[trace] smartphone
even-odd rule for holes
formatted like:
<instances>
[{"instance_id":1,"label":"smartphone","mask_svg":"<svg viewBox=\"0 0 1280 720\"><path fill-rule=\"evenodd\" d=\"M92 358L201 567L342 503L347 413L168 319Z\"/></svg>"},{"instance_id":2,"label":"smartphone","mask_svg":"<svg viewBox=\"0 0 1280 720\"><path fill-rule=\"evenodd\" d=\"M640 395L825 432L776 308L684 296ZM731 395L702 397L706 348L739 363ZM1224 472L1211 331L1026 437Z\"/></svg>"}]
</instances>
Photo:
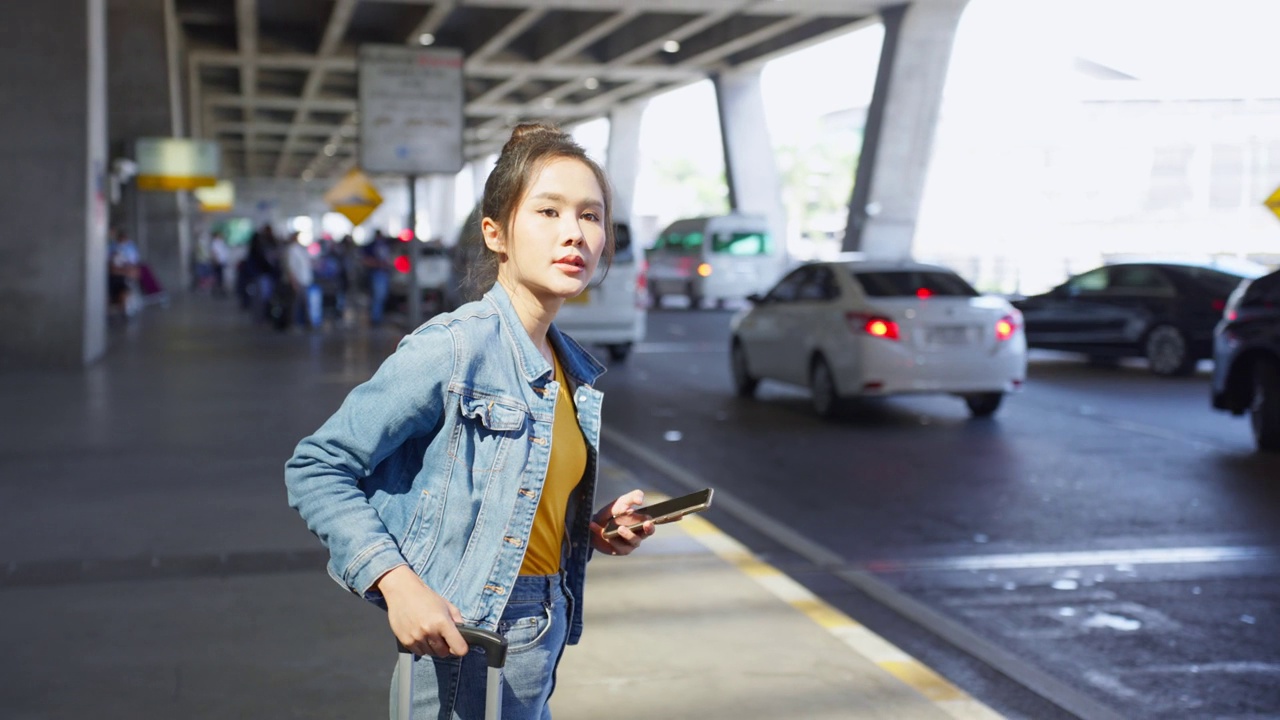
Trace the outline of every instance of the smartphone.
<instances>
[{"instance_id":1,"label":"smartphone","mask_svg":"<svg viewBox=\"0 0 1280 720\"><path fill-rule=\"evenodd\" d=\"M616 536L620 527L627 527L633 530L651 520L657 525L678 520L688 514L702 511L710 507L714 489L708 488L687 495L670 499L648 506L637 508L612 518L604 529L604 537L611 538Z\"/></svg>"}]
</instances>

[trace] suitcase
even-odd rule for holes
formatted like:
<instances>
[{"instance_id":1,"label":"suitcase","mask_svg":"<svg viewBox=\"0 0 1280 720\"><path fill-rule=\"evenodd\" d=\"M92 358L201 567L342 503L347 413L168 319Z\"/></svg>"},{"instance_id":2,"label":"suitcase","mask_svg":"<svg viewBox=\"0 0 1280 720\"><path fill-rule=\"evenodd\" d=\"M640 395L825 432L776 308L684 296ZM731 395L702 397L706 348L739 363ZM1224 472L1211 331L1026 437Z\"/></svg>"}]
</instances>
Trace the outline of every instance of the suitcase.
<instances>
[{"instance_id":1,"label":"suitcase","mask_svg":"<svg viewBox=\"0 0 1280 720\"><path fill-rule=\"evenodd\" d=\"M484 629L460 625L458 628L468 645L484 648L488 667L487 673L485 714L486 720L499 720L501 716L502 686L502 670L505 664L507 652L507 641L502 635ZM398 711L396 717L400 720L411 719L413 691L412 666L414 659L414 654L398 644L399 653L398 666Z\"/></svg>"}]
</instances>

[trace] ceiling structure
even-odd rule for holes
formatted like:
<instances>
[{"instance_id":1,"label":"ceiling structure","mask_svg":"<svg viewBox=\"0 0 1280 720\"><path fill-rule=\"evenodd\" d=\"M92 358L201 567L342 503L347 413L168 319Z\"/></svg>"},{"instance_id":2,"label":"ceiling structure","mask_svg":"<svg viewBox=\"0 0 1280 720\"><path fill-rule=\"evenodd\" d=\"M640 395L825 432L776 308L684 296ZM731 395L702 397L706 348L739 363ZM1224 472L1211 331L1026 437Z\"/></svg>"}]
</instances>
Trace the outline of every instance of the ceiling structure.
<instances>
[{"instance_id":1,"label":"ceiling structure","mask_svg":"<svg viewBox=\"0 0 1280 720\"><path fill-rule=\"evenodd\" d=\"M568 126L604 116L618 104L650 97L736 67L755 65L876 21L876 7L868 0L387 0L173 0L187 65L190 123L193 136L219 140L223 151L223 175L233 177L313 179L338 176L357 164L357 47L366 43L459 48L464 56L464 153L470 161L497 151L513 124L538 118Z\"/></svg>"}]
</instances>

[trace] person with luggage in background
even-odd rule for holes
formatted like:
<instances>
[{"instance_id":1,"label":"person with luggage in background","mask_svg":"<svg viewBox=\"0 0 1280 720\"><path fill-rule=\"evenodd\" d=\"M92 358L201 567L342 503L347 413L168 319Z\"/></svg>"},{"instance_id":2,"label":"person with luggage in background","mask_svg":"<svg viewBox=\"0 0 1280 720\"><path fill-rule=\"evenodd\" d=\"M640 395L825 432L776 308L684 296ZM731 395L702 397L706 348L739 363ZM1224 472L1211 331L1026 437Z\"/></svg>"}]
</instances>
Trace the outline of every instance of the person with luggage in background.
<instances>
[{"instance_id":1,"label":"person with luggage in background","mask_svg":"<svg viewBox=\"0 0 1280 720\"><path fill-rule=\"evenodd\" d=\"M603 171L570 136L550 124L516 126L485 185L481 229L488 251L483 268L473 268L473 279L489 289L481 299L436 316L406 336L370 379L352 390L332 418L298 444L284 471L288 500L330 551L329 572L342 586L385 609L396 640L419 657L412 662L413 717L472 718L482 716L486 671L483 653L469 651L455 625L465 624L499 632L509 643L501 703L507 718L547 719L561 651L581 637L586 563L592 552L626 556L655 532L651 521L607 539L602 529L609 519L643 505L643 493L636 489L594 510L603 395L593 385L605 368L552 323L564 301L583 292L602 258L609 263L613 247L610 186ZM398 668L392 679L392 698L403 680Z\"/></svg>"}]
</instances>

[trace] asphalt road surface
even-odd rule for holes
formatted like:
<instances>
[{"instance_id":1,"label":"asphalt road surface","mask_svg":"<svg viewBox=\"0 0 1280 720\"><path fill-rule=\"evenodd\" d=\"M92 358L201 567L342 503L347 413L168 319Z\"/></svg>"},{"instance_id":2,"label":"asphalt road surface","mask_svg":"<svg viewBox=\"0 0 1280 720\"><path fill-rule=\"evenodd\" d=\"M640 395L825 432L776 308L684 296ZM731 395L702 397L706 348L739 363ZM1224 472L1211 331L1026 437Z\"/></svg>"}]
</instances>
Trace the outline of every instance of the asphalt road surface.
<instances>
[{"instance_id":1,"label":"asphalt road surface","mask_svg":"<svg viewBox=\"0 0 1280 720\"><path fill-rule=\"evenodd\" d=\"M1158 379L1138 360L1113 368L1094 368L1069 355L1033 351L1027 386L989 420L972 420L959 398L923 396L860 403L837 422L824 422L811 413L806 389L765 382L753 401L734 396L727 359L729 311L667 309L650 312L648 337L625 363L614 363L599 385L606 392L604 452L667 493L679 493L701 482L719 491L710 519L830 601L1009 717L1280 718L1280 456L1255 453L1247 421L1210 409L1207 364L1192 378Z\"/></svg>"}]
</instances>

